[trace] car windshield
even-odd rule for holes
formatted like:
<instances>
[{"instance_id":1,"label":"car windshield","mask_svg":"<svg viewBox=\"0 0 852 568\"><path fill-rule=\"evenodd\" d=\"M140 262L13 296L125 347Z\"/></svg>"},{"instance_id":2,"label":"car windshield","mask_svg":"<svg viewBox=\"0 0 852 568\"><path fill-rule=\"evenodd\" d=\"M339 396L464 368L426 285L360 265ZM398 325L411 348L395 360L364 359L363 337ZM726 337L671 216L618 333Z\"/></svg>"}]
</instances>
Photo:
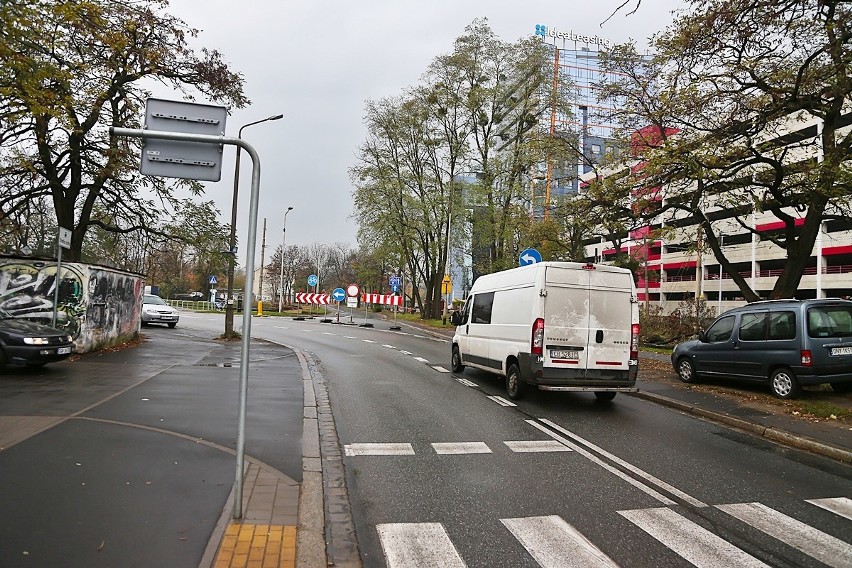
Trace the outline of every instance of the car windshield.
<instances>
[{"instance_id":1,"label":"car windshield","mask_svg":"<svg viewBox=\"0 0 852 568\"><path fill-rule=\"evenodd\" d=\"M808 310L808 333L810 337L841 337L852 336L852 307L844 306L826 306L824 307L815 307Z\"/></svg>"},{"instance_id":2,"label":"car windshield","mask_svg":"<svg viewBox=\"0 0 852 568\"><path fill-rule=\"evenodd\" d=\"M149 304L166 305L166 303L163 299L158 296L152 295L143 295L143 304Z\"/></svg>"}]
</instances>

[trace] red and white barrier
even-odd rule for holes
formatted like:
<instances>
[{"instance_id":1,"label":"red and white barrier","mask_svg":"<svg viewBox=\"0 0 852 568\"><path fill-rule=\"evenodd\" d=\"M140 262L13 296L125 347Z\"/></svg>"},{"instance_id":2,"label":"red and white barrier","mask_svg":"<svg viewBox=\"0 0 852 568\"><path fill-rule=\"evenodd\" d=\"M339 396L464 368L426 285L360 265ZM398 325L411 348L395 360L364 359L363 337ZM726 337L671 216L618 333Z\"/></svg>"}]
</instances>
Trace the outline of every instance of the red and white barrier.
<instances>
[{"instance_id":1,"label":"red and white barrier","mask_svg":"<svg viewBox=\"0 0 852 568\"><path fill-rule=\"evenodd\" d=\"M381 304L395 306L403 306L403 300L402 296L398 296L390 294L384 294L364 293L362 296L362 301L366 303Z\"/></svg>"},{"instance_id":2,"label":"red and white barrier","mask_svg":"<svg viewBox=\"0 0 852 568\"><path fill-rule=\"evenodd\" d=\"M302 304L319 304L324 305L330 303L330 298L327 294L313 293L296 293L295 298L296 302Z\"/></svg>"}]
</instances>

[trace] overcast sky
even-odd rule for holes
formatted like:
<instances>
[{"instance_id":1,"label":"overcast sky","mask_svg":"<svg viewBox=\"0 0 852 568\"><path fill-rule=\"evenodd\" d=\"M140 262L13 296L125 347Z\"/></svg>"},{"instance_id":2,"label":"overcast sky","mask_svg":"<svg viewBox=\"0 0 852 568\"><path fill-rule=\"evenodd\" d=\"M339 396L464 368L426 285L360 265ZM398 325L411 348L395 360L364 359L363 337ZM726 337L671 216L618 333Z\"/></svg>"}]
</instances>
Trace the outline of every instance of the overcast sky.
<instances>
[{"instance_id":1,"label":"overcast sky","mask_svg":"<svg viewBox=\"0 0 852 568\"><path fill-rule=\"evenodd\" d=\"M285 114L283 119L246 128L242 135L259 153L262 169L256 264L260 262L263 219L267 218L266 263L282 240L284 212L289 205L294 208L287 217L286 245L342 242L357 246L356 226L352 217L352 187L347 174L366 135L362 120L366 101L396 96L416 84L434 57L452 51L454 41L475 18L485 17L498 37L509 42L534 34L536 24L622 42L632 38L642 46L646 37L667 27L673 10L682 7L680 0L643 0L638 12L627 16L635 0L600 28L601 24L623 0L424 0L300 1L262 0L172 0L170 12L201 32L190 45L220 50L235 71L242 72L251 106L233 111L227 122L227 135L236 136L241 125L276 114ZM207 184L207 196L218 204L224 224L230 221L235 148L226 148L221 181ZM241 163L238 233L240 237L239 263L244 264L248 219L251 161L244 152ZM169 99L168 93L156 93Z\"/></svg>"}]
</instances>

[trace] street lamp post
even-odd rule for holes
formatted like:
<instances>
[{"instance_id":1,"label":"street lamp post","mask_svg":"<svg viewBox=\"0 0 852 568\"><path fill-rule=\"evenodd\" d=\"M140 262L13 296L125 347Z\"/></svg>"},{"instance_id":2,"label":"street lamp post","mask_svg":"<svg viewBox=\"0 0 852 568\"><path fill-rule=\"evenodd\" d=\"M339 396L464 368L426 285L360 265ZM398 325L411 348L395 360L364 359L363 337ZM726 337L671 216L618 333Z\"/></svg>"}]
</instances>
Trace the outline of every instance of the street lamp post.
<instances>
[{"instance_id":1,"label":"street lamp post","mask_svg":"<svg viewBox=\"0 0 852 568\"><path fill-rule=\"evenodd\" d=\"M290 205L285 212L284 216L282 238L282 248L280 258L280 279L279 284L280 288L279 303L279 315L283 310L284 288L284 258L286 238L286 226L287 214L294 208Z\"/></svg>"},{"instance_id":2,"label":"street lamp post","mask_svg":"<svg viewBox=\"0 0 852 568\"><path fill-rule=\"evenodd\" d=\"M229 263L227 283L227 296L225 318L225 330L224 334L225 338L233 337L234 306L233 291L233 286L236 255L236 233L237 211L239 179L241 148L238 144L236 152L234 183L232 203L232 209L229 244ZM283 114L278 114L256 121L244 125L239 129L238 138L241 138L242 130L253 125L268 121L278 120L283 118Z\"/></svg>"}]
</instances>

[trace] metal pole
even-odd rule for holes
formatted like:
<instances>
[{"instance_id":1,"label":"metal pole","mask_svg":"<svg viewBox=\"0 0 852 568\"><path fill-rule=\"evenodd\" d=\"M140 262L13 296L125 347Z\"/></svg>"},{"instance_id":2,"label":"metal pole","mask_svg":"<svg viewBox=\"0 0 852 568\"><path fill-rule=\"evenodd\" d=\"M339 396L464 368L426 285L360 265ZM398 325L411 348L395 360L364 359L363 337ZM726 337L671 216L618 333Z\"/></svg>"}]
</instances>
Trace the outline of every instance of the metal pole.
<instances>
[{"instance_id":1,"label":"metal pole","mask_svg":"<svg viewBox=\"0 0 852 568\"><path fill-rule=\"evenodd\" d=\"M259 287L258 310L258 316L262 316L263 301L263 292L264 260L266 233L266 219L264 217L262 237L261 253L260 268Z\"/></svg>"},{"instance_id":2,"label":"metal pole","mask_svg":"<svg viewBox=\"0 0 852 568\"><path fill-rule=\"evenodd\" d=\"M724 253L723 254L722 248L724 245L724 234L720 234L720 257L719 280L719 293L718 302L717 315L721 314L722 290L722 277L723 273L722 271L723 267L722 266L721 257Z\"/></svg>"},{"instance_id":3,"label":"metal pole","mask_svg":"<svg viewBox=\"0 0 852 568\"><path fill-rule=\"evenodd\" d=\"M57 313L59 297L60 272L61 268L61 253L62 247L59 241L59 233L57 233L57 264L56 275L54 281L54 301L52 321L52 327L56 328Z\"/></svg>"},{"instance_id":4,"label":"metal pole","mask_svg":"<svg viewBox=\"0 0 852 568\"><path fill-rule=\"evenodd\" d=\"M250 291L253 287L255 252L260 183L260 162L259 157L253 147L239 138L147 130L141 130L111 127L109 132L115 136L122 136L180 141L209 143L221 145L226 144L241 146L249 152L253 163L248 238L247 256L246 263L246 286ZM238 423L238 436L236 452L236 473L233 515L235 519L242 518L243 475L245 456L245 427L249 361L249 343L251 328L251 310L244 309L241 346Z\"/></svg>"},{"instance_id":5,"label":"metal pole","mask_svg":"<svg viewBox=\"0 0 852 568\"><path fill-rule=\"evenodd\" d=\"M283 224L282 247L280 261L280 283L279 306L278 310L279 314L283 311L284 289L284 257L286 238L286 226L287 214L294 208L290 205L285 212Z\"/></svg>"},{"instance_id":6,"label":"metal pole","mask_svg":"<svg viewBox=\"0 0 852 568\"><path fill-rule=\"evenodd\" d=\"M237 145L235 165L234 184L232 202L231 222L229 244L229 260L225 318L225 338L233 338L234 301L233 296L233 289L234 273L236 257L236 230L238 199L239 175L240 167L241 147ZM278 120L284 116L279 114L246 124L241 127L238 132L238 138L241 138L242 130L253 125L268 121Z\"/></svg>"}]
</instances>

